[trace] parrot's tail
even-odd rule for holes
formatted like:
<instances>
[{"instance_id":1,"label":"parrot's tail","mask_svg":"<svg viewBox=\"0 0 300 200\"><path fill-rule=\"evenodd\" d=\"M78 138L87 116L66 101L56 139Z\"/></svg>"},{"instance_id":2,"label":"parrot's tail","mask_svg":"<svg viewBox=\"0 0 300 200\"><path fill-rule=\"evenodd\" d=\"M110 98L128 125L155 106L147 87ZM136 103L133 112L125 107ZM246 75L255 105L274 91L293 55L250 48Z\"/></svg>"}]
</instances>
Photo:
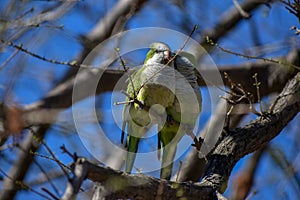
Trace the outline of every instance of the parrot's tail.
<instances>
[{"instance_id":1,"label":"parrot's tail","mask_svg":"<svg viewBox=\"0 0 300 200\"><path fill-rule=\"evenodd\" d=\"M127 173L131 173L134 163L136 156L136 155L138 148L139 140L140 138L132 136L130 136L128 141L127 152L128 150L125 165L125 172Z\"/></svg>"},{"instance_id":2,"label":"parrot's tail","mask_svg":"<svg viewBox=\"0 0 300 200\"><path fill-rule=\"evenodd\" d=\"M160 178L168 180L172 179L171 178L173 166L173 163L176 152L177 146L177 144L170 144L163 147L163 151L161 167Z\"/></svg>"}]
</instances>

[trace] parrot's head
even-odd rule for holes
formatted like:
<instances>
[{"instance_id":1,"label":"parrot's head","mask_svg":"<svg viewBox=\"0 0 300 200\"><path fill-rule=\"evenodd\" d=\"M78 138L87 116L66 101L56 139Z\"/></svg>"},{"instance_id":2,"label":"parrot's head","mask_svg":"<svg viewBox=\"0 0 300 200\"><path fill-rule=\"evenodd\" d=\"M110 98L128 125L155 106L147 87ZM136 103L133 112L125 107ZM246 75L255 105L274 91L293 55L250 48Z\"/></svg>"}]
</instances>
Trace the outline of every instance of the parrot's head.
<instances>
[{"instance_id":1,"label":"parrot's head","mask_svg":"<svg viewBox=\"0 0 300 200\"><path fill-rule=\"evenodd\" d=\"M147 64L157 63L161 64L165 64L170 60L171 52L170 48L167 44L160 42L155 42L150 45L150 49L147 54L146 59L144 63Z\"/></svg>"}]
</instances>

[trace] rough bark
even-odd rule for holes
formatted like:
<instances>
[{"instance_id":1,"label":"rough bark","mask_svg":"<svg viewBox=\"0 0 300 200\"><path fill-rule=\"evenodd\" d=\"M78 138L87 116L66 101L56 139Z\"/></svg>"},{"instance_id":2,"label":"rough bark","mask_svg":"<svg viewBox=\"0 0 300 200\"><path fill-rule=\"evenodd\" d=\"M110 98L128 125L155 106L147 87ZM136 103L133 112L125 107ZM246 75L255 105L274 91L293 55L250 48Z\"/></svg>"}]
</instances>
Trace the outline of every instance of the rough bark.
<instances>
[{"instance_id":1,"label":"rough bark","mask_svg":"<svg viewBox=\"0 0 300 200\"><path fill-rule=\"evenodd\" d=\"M271 93L276 92L280 92L288 80L297 73L297 70L275 64L265 63L264 70L260 70L259 64L260 65L264 63L258 63L251 66L244 66L245 70L241 70L237 68L232 71L227 69L223 69L231 76L233 83L239 83L245 88L250 88L253 83L249 80L253 80L252 75L257 72L261 83L260 91L261 97ZM205 159L200 159L196 151L191 151L184 162L180 174L178 181L185 181L189 180L196 181L200 179L203 174L203 170L194 170L199 166L205 165ZM285 60L297 66L300 66L300 51L295 50L290 52L287 56ZM230 118L230 125L234 127L244 114L242 111L242 114L233 114ZM224 115L217 112L213 114L211 121L219 122L221 118L224 118ZM252 86L252 94L256 96L255 87ZM226 102L221 102L221 106L226 106ZM239 76L243 80L238 79ZM209 127L205 127L204 130L205 130ZM248 70L248 76L246 74ZM247 105L249 109L249 105Z\"/></svg>"},{"instance_id":2,"label":"rough bark","mask_svg":"<svg viewBox=\"0 0 300 200\"><path fill-rule=\"evenodd\" d=\"M227 180L236 162L246 155L262 147L279 134L284 127L297 115L300 110L300 72L294 78L289 81L272 106L270 107L269 112L259 117L255 120L242 128L237 128L229 132L229 134L220 140L220 141L210 155L203 181L208 181L218 190Z\"/></svg>"},{"instance_id":3,"label":"rough bark","mask_svg":"<svg viewBox=\"0 0 300 200\"><path fill-rule=\"evenodd\" d=\"M142 174L134 175L129 175L125 173L107 168L94 165L82 158L75 161L75 167L85 171L78 174L83 175L94 181L101 183L101 187L105 187L105 193L100 195L108 199L114 198L119 199L129 198L136 199L176 199L182 197L189 199L219 199L224 198L218 194L218 191L222 192L226 189L228 178L235 164L244 156L259 149L279 134L284 127L297 115L300 110L300 71L295 77L288 82L278 97L269 109L267 113L263 115L241 128L237 128L230 131L223 137L219 141L214 149L207 155L208 164L202 180L200 183L183 182L179 183L156 179ZM76 177L76 172L74 179L84 180Z\"/></svg>"}]
</instances>

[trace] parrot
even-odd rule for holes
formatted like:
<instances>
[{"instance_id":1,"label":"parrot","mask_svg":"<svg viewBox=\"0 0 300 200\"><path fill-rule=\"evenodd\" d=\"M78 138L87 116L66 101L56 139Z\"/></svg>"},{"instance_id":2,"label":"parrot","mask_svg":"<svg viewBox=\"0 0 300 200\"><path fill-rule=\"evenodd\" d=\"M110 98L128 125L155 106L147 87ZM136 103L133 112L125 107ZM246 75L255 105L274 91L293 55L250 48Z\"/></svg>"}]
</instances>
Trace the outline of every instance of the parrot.
<instances>
[{"instance_id":1,"label":"parrot","mask_svg":"<svg viewBox=\"0 0 300 200\"><path fill-rule=\"evenodd\" d=\"M173 161L175 156L178 143L185 133L190 134L193 130L196 122L201 110L201 95L196 76L193 56L186 52L179 51L172 53L170 47L166 44L162 42L156 42L151 44L143 66L128 78L127 95L127 100L129 103L124 105L122 116L123 120L121 142L123 142L125 135L125 128L127 131L127 139L125 145L127 152L125 164L125 172L131 173L138 149L140 139L144 137L147 132L152 126L157 125L158 131L158 158L161 159L161 170L160 177L164 179L170 180L173 166ZM162 157L160 156L162 151Z\"/></svg>"},{"instance_id":2,"label":"parrot","mask_svg":"<svg viewBox=\"0 0 300 200\"><path fill-rule=\"evenodd\" d=\"M158 136L158 149L162 148L162 160L160 177L164 179L170 180L172 172L173 165L173 161L176 153L177 145L182 137L186 133L191 136L197 144L196 138L193 133L193 130L198 117L199 117L202 105L202 99L200 90L199 86L197 82L197 72L195 67L196 63L194 56L188 52L182 51L177 50L177 52L171 56L175 56L174 63L174 67L178 74L176 74L176 82L175 91L176 97L173 102L172 106L166 108L167 114L167 119L165 123L160 125Z\"/></svg>"}]
</instances>

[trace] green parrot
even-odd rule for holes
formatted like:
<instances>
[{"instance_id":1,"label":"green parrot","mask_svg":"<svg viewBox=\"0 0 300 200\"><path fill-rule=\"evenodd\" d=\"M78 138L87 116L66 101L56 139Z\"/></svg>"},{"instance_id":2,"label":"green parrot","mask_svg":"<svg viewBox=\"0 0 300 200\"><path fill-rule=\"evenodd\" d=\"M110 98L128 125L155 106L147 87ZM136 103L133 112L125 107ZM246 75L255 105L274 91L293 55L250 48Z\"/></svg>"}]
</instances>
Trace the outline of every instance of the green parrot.
<instances>
[{"instance_id":1,"label":"green parrot","mask_svg":"<svg viewBox=\"0 0 300 200\"><path fill-rule=\"evenodd\" d=\"M131 173L138 148L140 138L144 137L148 130L154 125L158 125L158 158L162 149L161 168L161 172L160 177L169 180L171 176L174 158L176 153L177 145L180 140L185 133L191 133L194 128L197 119L201 109L201 96L195 73L195 68L190 58L191 54L186 53L182 56L180 51L176 56L171 51L169 46L161 42L157 42L150 45L150 49L146 57L143 67L134 73L128 81L127 94L127 100L131 103L124 105L123 113L123 120L121 141L124 141L125 130L127 127L127 139L126 143L127 153L125 167L125 172Z\"/></svg>"},{"instance_id":2,"label":"green parrot","mask_svg":"<svg viewBox=\"0 0 300 200\"><path fill-rule=\"evenodd\" d=\"M165 108L170 106L173 104L175 97L174 92L172 92L172 87L174 88L174 72L173 68L165 67L170 58L170 49L166 44L160 43L151 44L142 68L137 71L128 79L127 94L128 95L127 100L129 101L135 99L142 103L145 107L150 108L154 105L158 104ZM125 130L127 127L127 140L126 145L128 153L126 157L125 170L127 173L131 173L138 148L140 138L144 136L149 128L153 126L150 115L149 110L144 109L142 105L132 102L124 105L123 114L122 141L124 140ZM164 114L165 111L162 109L156 109L157 113ZM169 79L173 79L173 86L171 83L172 81L168 82Z\"/></svg>"},{"instance_id":3,"label":"green parrot","mask_svg":"<svg viewBox=\"0 0 300 200\"><path fill-rule=\"evenodd\" d=\"M158 149L162 148L162 160L160 177L164 179L170 180L172 172L173 165L173 161L176 153L177 145L180 140L185 133L191 136L195 140L193 132L194 127L201 110L202 104L202 100L199 86L197 80L195 65L192 63L195 63L195 59L193 55L186 52L180 51L176 51L177 55L174 60L174 68L176 71L176 75L175 98L172 106L166 108L167 116L167 121L163 124L159 124L158 142L160 142L158 145ZM175 57L175 54L171 55Z\"/></svg>"}]
</instances>

